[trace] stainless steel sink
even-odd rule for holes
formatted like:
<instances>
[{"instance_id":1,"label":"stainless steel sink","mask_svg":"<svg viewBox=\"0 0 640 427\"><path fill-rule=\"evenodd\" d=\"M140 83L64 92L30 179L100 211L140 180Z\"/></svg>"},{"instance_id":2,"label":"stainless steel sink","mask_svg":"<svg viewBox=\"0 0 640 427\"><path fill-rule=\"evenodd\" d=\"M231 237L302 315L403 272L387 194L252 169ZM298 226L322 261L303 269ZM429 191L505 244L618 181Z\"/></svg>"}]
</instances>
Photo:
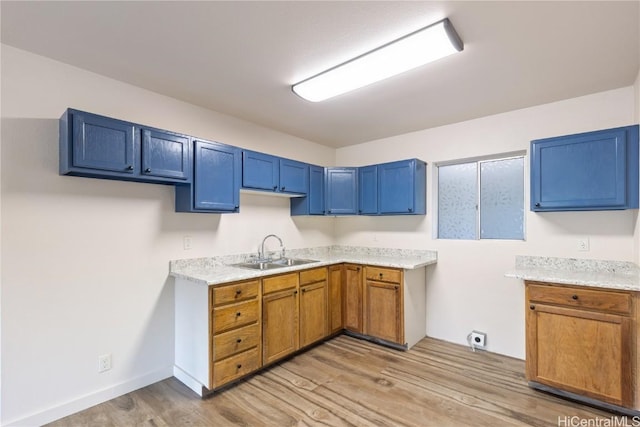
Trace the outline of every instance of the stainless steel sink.
<instances>
[{"instance_id":1,"label":"stainless steel sink","mask_svg":"<svg viewBox=\"0 0 640 427\"><path fill-rule=\"evenodd\" d=\"M289 258L283 258L279 259L266 262L245 262L234 264L231 266L242 268L256 270L268 270L308 264L318 262L320 261L315 260L303 259Z\"/></svg>"}]
</instances>

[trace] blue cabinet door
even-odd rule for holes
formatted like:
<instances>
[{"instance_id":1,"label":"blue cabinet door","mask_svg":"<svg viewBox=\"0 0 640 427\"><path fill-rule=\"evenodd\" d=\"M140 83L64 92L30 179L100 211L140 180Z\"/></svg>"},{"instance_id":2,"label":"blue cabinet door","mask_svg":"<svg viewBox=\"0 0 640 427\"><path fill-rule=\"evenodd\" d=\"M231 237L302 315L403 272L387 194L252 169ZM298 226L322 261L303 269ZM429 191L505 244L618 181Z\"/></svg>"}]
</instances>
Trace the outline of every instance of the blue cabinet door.
<instances>
[{"instance_id":1,"label":"blue cabinet door","mask_svg":"<svg viewBox=\"0 0 640 427\"><path fill-rule=\"evenodd\" d=\"M142 174L146 176L174 179L180 181L188 180L190 176L191 163L189 137L165 131L147 128L141 129L142 137Z\"/></svg>"},{"instance_id":2,"label":"blue cabinet door","mask_svg":"<svg viewBox=\"0 0 640 427\"><path fill-rule=\"evenodd\" d=\"M378 206L380 214L426 214L426 163L416 159L412 159L382 164L378 165Z\"/></svg>"},{"instance_id":3,"label":"blue cabinet door","mask_svg":"<svg viewBox=\"0 0 640 427\"><path fill-rule=\"evenodd\" d=\"M358 183L359 189L358 193L359 205L359 214L371 215L378 213L378 166L376 165L358 168Z\"/></svg>"},{"instance_id":4,"label":"blue cabinet door","mask_svg":"<svg viewBox=\"0 0 640 427\"><path fill-rule=\"evenodd\" d=\"M288 193L307 194L309 185L309 164L287 159L280 159L279 172L279 186L278 191Z\"/></svg>"},{"instance_id":5,"label":"blue cabinet door","mask_svg":"<svg viewBox=\"0 0 640 427\"><path fill-rule=\"evenodd\" d=\"M303 215L325 215L325 187L324 168L319 166L309 165L309 189L307 195L304 197L296 197L291 199L290 204L292 216Z\"/></svg>"},{"instance_id":6,"label":"blue cabinet door","mask_svg":"<svg viewBox=\"0 0 640 427\"><path fill-rule=\"evenodd\" d=\"M632 126L531 141L531 211L592 210L638 208L638 126Z\"/></svg>"},{"instance_id":7,"label":"blue cabinet door","mask_svg":"<svg viewBox=\"0 0 640 427\"><path fill-rule=\"evenodd\" d=\"M241 154L238 148L214 142L196 140L193 145L194 151L194 176L192 185L176 185L176 212L195 212L226 213L239 211L239 194L241 174Z\"/></svg>"},{"instance_id":8,"label":"blue cabinet door","mask_svg":"<svg viewBox=\"0 0 640 427\"><path fill-rule=\"evenodd\" d=\"M245 188L262 190L277 191L279 184L279 158L269 155L247 150L242 151L242 187Z\"/></svg>"},{"instance_id":9,"label":"blue cabinet door","mask_svg":"<svg viewBox=\"0 0 640 427\"><path fill-rule=\"evenodd\" d=\"M326 210L328 215L348 215L357 214L358 207L357 188L357 168L326 168L326 188L327 192L326 203Z\"/></svg>"},{"instance_id":10,"label":"blue cabinet door","mask_svg":"<svg viewBox=\"0 0 640 427\"><path fill-rule=\"evenodd\" d=\"M71 164L72 168L83 168L95 171L111 172L116 175L133 175L139 173L138 154L136 150L136 132L133 124L88 113L74 111L71 115L72 129L71 149L72 159Z\"/></svg>"}]
</instances>

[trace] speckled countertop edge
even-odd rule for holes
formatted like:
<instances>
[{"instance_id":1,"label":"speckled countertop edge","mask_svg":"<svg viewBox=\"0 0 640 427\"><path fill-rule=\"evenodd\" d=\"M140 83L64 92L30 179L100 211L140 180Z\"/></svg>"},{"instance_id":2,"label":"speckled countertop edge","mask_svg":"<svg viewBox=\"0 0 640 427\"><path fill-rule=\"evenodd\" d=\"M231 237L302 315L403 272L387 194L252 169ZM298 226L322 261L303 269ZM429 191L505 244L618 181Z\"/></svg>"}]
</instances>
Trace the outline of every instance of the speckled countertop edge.
<instances>
[{"instance_id":1,"label":"speckled countertop edge","mask_svg":"<svg viewBox=\"0 0 640 427\"><path fill-rule=\"evenodd\" d=\"M170 276L208 285L213 285L261 277L341 263L349 263L407 269L414 269L437 263L437 252L426 250L414 250L358 247L348 246L327 246L322 247L286 250L286 257L318 260L316 262L298 266L286 267L264 271L244 269L228 265L245 261L250 254L242 254L205 258L199 258L170 261Z\"/></svg>"},{"instance_id":2,"label":"speckled countertop edge","mask_svg":"<svg viewBox=\"0 0 640 427\"><path fill-rule=\"evenodd\" d=\"M621 290L640 291L640 270L637 265L631 262L548 257L516 256L516 269L508 272L504 276L518 279L550 283L554 283Z\"/></svg>"}]
</instances>

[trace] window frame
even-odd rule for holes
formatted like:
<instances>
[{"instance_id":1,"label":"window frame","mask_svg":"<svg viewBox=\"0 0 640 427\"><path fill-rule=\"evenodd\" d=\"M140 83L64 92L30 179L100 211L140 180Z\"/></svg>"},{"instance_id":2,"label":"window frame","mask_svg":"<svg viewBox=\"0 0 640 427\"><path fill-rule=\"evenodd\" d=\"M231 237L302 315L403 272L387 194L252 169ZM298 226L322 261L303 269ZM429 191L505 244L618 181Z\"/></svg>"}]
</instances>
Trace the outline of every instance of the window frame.
<instances>
[{"instance_id":1,"label":"window frame","mask_svg":"<svg viewBox=\"0 0 640 427\"><path fill-rule=\"evenodd\" d=\"M527 239L526 217L528 198L527 192L528 184L527 180L529 164L526 150L491 155L434 162L432 183L433 187L433 219L432 234L435 240L460 241L491 241L514 242L525 242ZM522 222L523 230L523 234L522 239L486 238L481 238L481 211L480 207L481 199L481 163L506 160L519 159L521 158L523 162L522 178L523 192L523 218ZM440 221L439 190L440 186L439 179L439 171L440 167L445 166L459 165L469 163L476 163L476 196L475 239L460 239L440 237L439 223Z\"/></svg>"}]
</instances>

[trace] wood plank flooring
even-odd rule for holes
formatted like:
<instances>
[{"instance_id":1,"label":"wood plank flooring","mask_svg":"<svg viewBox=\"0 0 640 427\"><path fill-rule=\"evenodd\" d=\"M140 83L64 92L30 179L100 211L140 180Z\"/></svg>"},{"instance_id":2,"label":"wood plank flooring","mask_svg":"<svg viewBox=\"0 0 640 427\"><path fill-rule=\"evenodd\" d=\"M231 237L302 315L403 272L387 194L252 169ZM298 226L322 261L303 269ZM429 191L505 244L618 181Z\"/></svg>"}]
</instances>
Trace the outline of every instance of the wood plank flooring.
<instances>
[{"instance_id":1,"label":"wood plank flooring","mask_svg":"<svg viewBox=\"0 0 640 427\"><path fill-rule=\"evenodd\" d=\"M611 414L532 390L526 386L523 361L485 352L472 352L466 347L426 338L409 351L405 352L390 349L345 335L341 335L293 358L277 364L272 367L206 399L200 398L174 378L165 380L49 424L56 427L69 426L333 426L559 426L559 418L574 417L581 419L612 418Z\"/></svg>"}]
</instances>

